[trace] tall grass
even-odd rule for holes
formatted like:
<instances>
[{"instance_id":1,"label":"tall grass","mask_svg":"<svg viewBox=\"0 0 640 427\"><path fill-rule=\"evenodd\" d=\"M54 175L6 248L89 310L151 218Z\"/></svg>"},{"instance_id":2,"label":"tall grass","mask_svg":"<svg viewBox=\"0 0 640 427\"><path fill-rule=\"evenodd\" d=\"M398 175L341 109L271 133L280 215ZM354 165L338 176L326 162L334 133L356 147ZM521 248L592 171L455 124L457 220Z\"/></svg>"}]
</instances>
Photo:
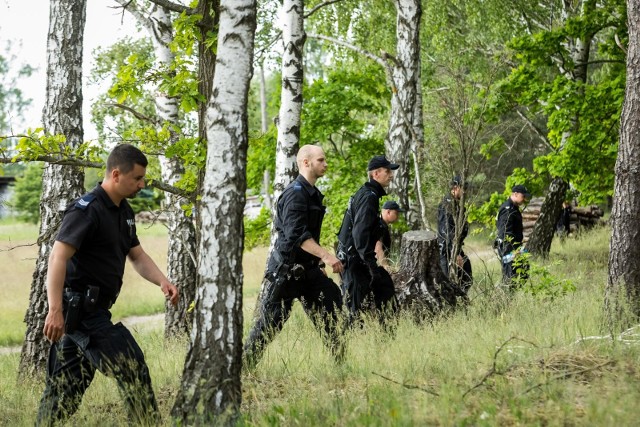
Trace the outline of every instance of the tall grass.
<instances>
[{"instance_id":1,"label":"tall grass","mask_svg":"<svg viewBox=\"0 0 640 427\"><path fill-rule=\"evenodd\" d=\"M394 333L384 332L376 322L366 322L363 328L348 332L348 358L343 364L337 366L323 345L319 335L298 305L283 330L270 345L255 370L243 373L243 399L241 425L261 426L284 425L324 426L505 425L636 425L640 386L639 350L635 340L625 344L605 338L600 326L608 247L608 229L601 229L561 243L554 243L550 258L545 264L557 277L573 280L577 291L563 297L547 301L521 292L507 297L490 285L499 279L496 262L474 263L474 273L478 282L472 289L472 303L466 308L418 323L408 315L399 316ZM154 330L132 330L146 354L166 425L171 425L168 416L179 382L186 349L186 341L164 342L160 325ZM0 425L31 425L43 383L37 380L16 384L13 380L18 359L13 355L0 356L0 400L4 402ZM76 425L126 425L127 419L114 382L99 375L86 396L79 412L71 421ZM263 256L255 265L256 274L251 283L245 283L248 307L255 299L264 260ZM249 326L251 312L245 308L245 328Z\"/></svg>"}]
</instances>

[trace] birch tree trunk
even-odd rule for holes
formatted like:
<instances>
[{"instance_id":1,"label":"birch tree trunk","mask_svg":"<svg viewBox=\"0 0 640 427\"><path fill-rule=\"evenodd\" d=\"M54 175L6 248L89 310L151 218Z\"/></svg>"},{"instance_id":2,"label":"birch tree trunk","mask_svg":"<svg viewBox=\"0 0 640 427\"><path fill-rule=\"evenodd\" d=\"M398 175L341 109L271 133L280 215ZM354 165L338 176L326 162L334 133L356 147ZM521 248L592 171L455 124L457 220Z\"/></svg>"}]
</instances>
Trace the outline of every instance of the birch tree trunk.
<instances>
[{"instance_id":1,"label":"birch tree trunk","mask_svg":"<svg viewBox=\"0 0 640 427\"><path fill-rule=\"evenodd\" d=\"M274 182L274 201L276 201L286 186L297 177L296 157L299 146L301 122L303 75L303 51L306 38L304 31L304 0L283 0L283 30L282 35L284 46L284 50L282 58L282 83L281 100L277 125L278 131L276 151L276 164Z\"/></svg>"},{"instance_id":2,"label":"birch tree trunk","mask_svg":"<svg viewBox=\"0 0 640 427\"><path fill-rule=\"evenodd\" d=\"M397 39L396 52L397 59L391 68L392 92L391 109L389 127L385 141L386 154L393 161L401 165L396 172L389 191L395 193L402 207L409 207L411 155L418 147L423 145L424 135L422 112L420 49L420 24L422 11L420 0L396 0L395 4L397 12L396 29L396 35ZM408 218L411 223L417 222L418 218Z\"/></svg>"},{"instance_id":3,"label":"birch tree trunk","mask_svg":"<svg viewBox=\"0 0 640 427\"><path fill-rule=\"evenodd\" d=\"M605 310L608 326L611 333L616 333L633 323L637 323L640 313L640 249L638 242L640 238L640 36L640 5L634 1L627 1L629 41L627 55L627 74L625 98L621 118L621 128L617 159L615 169L615 184L611 222L612 234L610 243L608 280L605 295ZM623 316L630 313L630 317Z\"/></svg>"},{"instance_id":4,"label":"birch tree trunk","mask_svg":"<svg viewBox=\"0 0 640 427\"><path fill-rule=\"evenodd\" d=\"M172 413L180 425L233 425L237 419L241 403L242 295L243 214L246 185L246 157L248 141L247 102L251 76L256 19L256 0L222 0L220 7L220 25L218 39L216 71L207 116L208 155L202 198L202 228L200 232L198 265L199 283L195 299L196 311L190 345L183 372L181 386Z\"/></svg>"},{"instance_id":5,"label":"birch tree trunk","mask_svg":"<svg viewBox=\"0 0 640 427\"><path fill-rule=\"evenodd\" d=\"M304 32L304 0L283 0L282 10L283 22L283 30L282 34L284 49L282 60L282 83L280 108L277 123L278 133L277 137L275 174L273 186L272 217L276 216L277 202L279 197L288 184L297 177L297 172L296 158L299 147L303 96L302 92L303 84L303 53L306 36ZM272 221L268 259L274 248L277 235L273 221ZM266 284L263 280L254 311L254 317L259 315L261 305L262 293Z\"/></svg>"},{"instance_id":6,"label":"birch tree trunk","mask_svg":"<svg viewBox=\"0 0 640 427\"><path fill-rule=\"evenodd\" d=\"M67 145L77 148L83 141L82 102L82 66L84 29L86 18L86 0L50 0L50 21L47 42L47 81L45 105L43 111L43 124L46 135L61 134L65 136ZM40 205L40 213L41 221L38 240L39 250L31 285L30 302L25 318L27 328L20 359L19 372L21 376L34 375L44 371L48 354L49 344L44 337L43 332L44 321L48 310L45 283L48 259L53 242L57 234L66 205L83 193L84 172L82 168L47 164L43 174L43 184Z\"/></svg>"},{"instance_id":7,"label":"birch tree trunk","mask_svg":"<svg viewBox=\"0 0 640 427\"><path fill-rule=\"evenodd\" d=\"M192 316L187 309L195 297L196 279L196 245L195 228L191 219L187 217L181 206L187 202L181 197L168 192L164 194L168 220L167 277L174 283L179 286L181 297L177 307L167 303L165 313L165 338L188 332L192 321ZM152 42L159 69L168 68L175 58L169 46L174 37L170 11L153 3L150 10L144 10L138 5L127 0L115 0L135 17L138 23L145 28ZM159 119L163 122L178 126L179 102L178 98L168 96L158 88L155 95L156 113ZM179 159L159 155L162 181L174 186L181 178L185 170ZM177 142L178 136L172 132L170 146Z\"/></svg>"}]
</instances>

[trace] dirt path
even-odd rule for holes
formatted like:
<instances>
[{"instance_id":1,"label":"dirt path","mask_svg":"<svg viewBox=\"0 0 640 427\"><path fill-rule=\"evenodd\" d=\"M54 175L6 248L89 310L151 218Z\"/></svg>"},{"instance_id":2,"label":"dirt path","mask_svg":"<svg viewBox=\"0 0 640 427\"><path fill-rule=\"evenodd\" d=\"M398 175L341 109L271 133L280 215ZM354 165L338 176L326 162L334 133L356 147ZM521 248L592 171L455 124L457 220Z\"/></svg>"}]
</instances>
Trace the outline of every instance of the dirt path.
<instances>
[{"instance_id":1,"label":"dirt path","mask_svg":"<svg viewBox=\"0 0 640 427\"><path fill-rule=\"evenodd\" d=\"M127 328L137 331L152 329L163 325L164 319L164 313L155 314L146 316L133 316L124 318L120 320ZM0 356L10 354L19 353L22 347L18 345L16 346L12 346L0 347Z\"/></svg>"}]
</instances>

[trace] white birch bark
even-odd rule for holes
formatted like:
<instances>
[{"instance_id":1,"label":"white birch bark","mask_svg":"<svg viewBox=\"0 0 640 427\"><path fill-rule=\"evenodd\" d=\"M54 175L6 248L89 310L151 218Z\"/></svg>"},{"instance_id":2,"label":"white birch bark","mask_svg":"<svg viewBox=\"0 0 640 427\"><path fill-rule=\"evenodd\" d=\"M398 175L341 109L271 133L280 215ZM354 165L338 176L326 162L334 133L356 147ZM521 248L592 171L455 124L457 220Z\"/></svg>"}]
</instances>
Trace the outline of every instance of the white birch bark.
<instances>
[{"instance_id":1,"label":"white birch bark","mask_svg":"<svg viewBox=\"0 0 640 427\"><path fill-rule=\"evenodd\" d=\"M299 145L301 123L303 72L303 50L306 37L304 31L304 0L283 0L282 11L282 18L283 30L282 35L284 46L282 61L282 82L281 101L278 118L278 133L276 151L276 164L274 182L274 201L277 199L287 185L297 177L297 169L295 161ZM272 241L274 233L272 229Z\"/></svg>"},{"instance_id":2,"label":"white birch bark","mask_svg":"<svg viewBox=\"0 0 640 427\"><path fill-rule=\"evenodd\" d=\"M396 194L401 206L409 207L410 170L412 166L410 162L412 153L419 152L418 148L424 144L424 135L422 111L420 48L420 24L422 11L420 0L396 0L395 4L397 12L396 29L396 35L397 39L395 64L391 68L391 77L394 95L391 101L391 109L389 127L385 141L385 148L387 157L401 166L394 175L394 180L388 190ZM415 222L417 218L409 218L410 222Z\"/></svg>"},{"instance_id":3,"label":"white birch bark","mask_svg":"<svg viewBox=\"0 0 640 427\"><path fill-rule=\"evenodd\" d=\"M196 246L195 229L192 219L186 216L181 206L187 202L181 196L165 192L165 203L168 219L167 275L170 281L179 286L181 297L177 306L166 303L165 320L165 338L188 332L192 321L192 316L187 309L195 297L196 279ZM146 30L152 42L157 64L161 69L169 66L175 58L169 47L173 37L173 30L170 12L164 8L152 3L150 10L144 10L138 5L127 0L115 0L133 15ZM156 113L160 121L178 126L179 106L178 98L169 96L158 88L155 94ZM162 181L173 186L180 180L185 170L179 159L159 155ZM177 142L178 136L172 132L170 145Z\"/></svg>"},{"instance_id":4,"label":"white birch bark","mask_svg":"<svg viewBox=\"0 0 640 427\"><path fill-rule=\"evenodd\" d=\"M50 0L50 22L47 41L47 81L45 105L43 111L43 126L47 135L63 134L66 138L66 144L75 148L83 142L82 110L82 66L84 29L86 18L86 0ZM84 172L82 168L47 164L43 174L43 185L40 204L41 221L38 240L39 248L38 256L31 286L30 303L25 318L27 329L22 349L19 372L25 376L45 371L49 345L43 334L44 321L48 310L45 283L49 253L56 237L65 207L73 200L83 194Z\"/></svg>"},{"instance_id":5,"label":"white birch bark","mask_svg":"<svg viewBox=\"0 0 640 427\"><path fill-rule=\"evenodd\" d=\"M196 311L189 349L184 368L181 387L172 412L178 423L209 425L232 425L237 418L241 401L242 297L243 212L246 186L246 156L248 141L247 106L249 85L251 77L256 17L256 0L223 0L221 4L216 69L207 114L208 151L202 198L200 241L198 263L199 284L196 295Z\"/></svg>"}]
</instances>

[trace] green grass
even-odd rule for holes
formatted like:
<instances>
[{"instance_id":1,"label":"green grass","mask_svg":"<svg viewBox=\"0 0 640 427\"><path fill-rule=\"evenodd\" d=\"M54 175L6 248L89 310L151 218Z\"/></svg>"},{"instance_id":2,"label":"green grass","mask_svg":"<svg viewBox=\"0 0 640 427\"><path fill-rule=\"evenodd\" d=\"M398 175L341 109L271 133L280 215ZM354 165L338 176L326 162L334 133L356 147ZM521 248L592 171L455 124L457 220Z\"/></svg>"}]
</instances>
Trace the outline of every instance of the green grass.
<instances>
[{"instance_id":1,"label":"green grass","mask_svg":"<svg viewBox=\"0 0 640 427\"><path fill-rule=\"evenodd\" d=\"M475 254L473 300L469 307L420 324L405 316L399 318L395 334L391 336L381 330L376 322L367 322L362 330L351 331L348 336L348 360L342 365L336 365L298 304L282 332L268 348L263 359L254 371L243 373L243 397L241 425L260 426L321 426L508 425L559 425L631 426L637 424L637 402L640 398L640 350L636 340L624 345L602 337L601 318L606 273L609 230L600 229L575 239L554 243L547 268L560 278L573 280L576 292L553 300L544 300L521 292L509 299L491 285L499 278L497 262L489 255L483 264ZM162 339L162 324L154 328L132 328L146 355L166 425L170 425L168 415L180 381L186 346L184 341L166 342ZM41 380L15 383L18 354L0 356L0 401L4 402L0 425L32 425L42 386ZM104 425L108 413L108 425L126 425L127 419L114 382L99 375L85 397L80 410L71 421L75 425ZM245 255L245 328L249 327L251 313L264 263L264 250ZM466 250L486 255L487 248L473 242Z\"/></svg>"}]
</instances>

